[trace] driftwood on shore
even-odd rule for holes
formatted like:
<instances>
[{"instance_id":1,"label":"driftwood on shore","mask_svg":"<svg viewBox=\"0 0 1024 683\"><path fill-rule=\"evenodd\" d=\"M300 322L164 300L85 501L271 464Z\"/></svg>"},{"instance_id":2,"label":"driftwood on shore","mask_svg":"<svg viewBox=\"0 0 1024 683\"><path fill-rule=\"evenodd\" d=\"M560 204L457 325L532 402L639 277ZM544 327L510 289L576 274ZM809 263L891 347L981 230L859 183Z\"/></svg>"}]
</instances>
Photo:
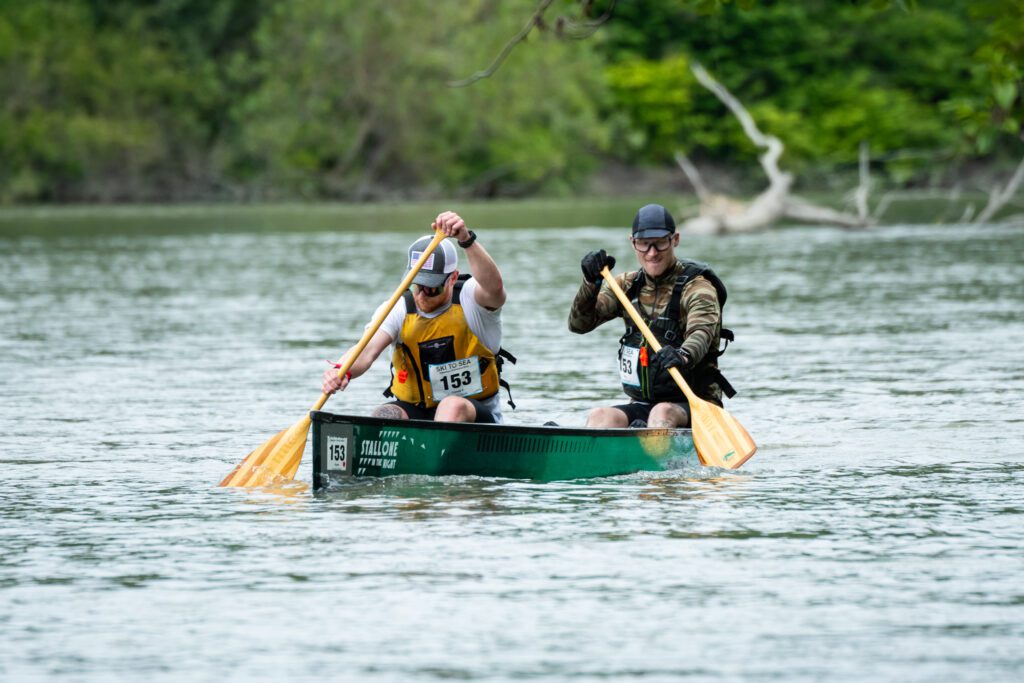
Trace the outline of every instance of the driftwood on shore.
<instances>
[{"instance_id":1,"label":"driftwood on shore","mask_svg":"<svg viewBox=\"0 0 1024 683\"><path fill-rule=\"evenodd\" d=\"M854 196L859 213L854 214L818 205L792 193L793 175L780 169L779 160L784 151L784 145L776 136L763 134L741 102L707 72L699 63L692 62L691 70L698 82L713 93L734 115L753 144L764 151L759 161L769 180L769 186L749 202L710 192L692 162L681 151L675 154L676 161L694 188L700 202L698 215L684 220L680 229L691 234L715 234L753 232L767 228L783 219L839 226L846 228L864 228L874 224L867 211L867 203L869 187L865 145L861 149L861 184Z\"/></svg>"},{"instance_id":2,"label":"driftwood on shore","mask_svg":"<svg viewBox=\"0 0 1024 683\"><path fill-rule=\"evenodd\" d=\"M870 183L868 143L861 143L859 158L859 186L849 195L856 213L839 210L817 204L792 193L793 175L779 168L779 160L784 151L784 144L776 137L762 132L742 103L698 63L694 62L690 68L698 82L715 95L736 117L749 140L763 152L759 157L759 162L769 181L768 187L749 202L711 191L704 182L698 169L684 153L676 151L675 160L692 185L699 201L698 214L682 221L681 230L691 234L718 234L752 232L766 229L785 219L796 221L854 229L869 228L879 223L893 202L928 198L956 202L960 199L960 190L901 193L890 192L881 197L873 213L869 211ZM1024 182L1024 159L1004 185L996 185L990 190L987 204L976 216L974 204L969 204L956 222L975 225L989 222L1015 198ZM1024 222L1024 213L1002 218L1004 222Z\"/></svg>"},{"instance_id":3,"label":"driftwood on shore","mask_svg":"<svg viewBox=\"0 0 1024 683\"><path fill-rule=\"evenodd\" d=\"M977 224L989 222L1017 193L1024 179L1024 158L1018 165L1015 172L1003 187L995 186L990 191L989 200L986 206L972 223ZM1021 219L1019 215L1011 218Z\"/></svg>"}]
</instances>

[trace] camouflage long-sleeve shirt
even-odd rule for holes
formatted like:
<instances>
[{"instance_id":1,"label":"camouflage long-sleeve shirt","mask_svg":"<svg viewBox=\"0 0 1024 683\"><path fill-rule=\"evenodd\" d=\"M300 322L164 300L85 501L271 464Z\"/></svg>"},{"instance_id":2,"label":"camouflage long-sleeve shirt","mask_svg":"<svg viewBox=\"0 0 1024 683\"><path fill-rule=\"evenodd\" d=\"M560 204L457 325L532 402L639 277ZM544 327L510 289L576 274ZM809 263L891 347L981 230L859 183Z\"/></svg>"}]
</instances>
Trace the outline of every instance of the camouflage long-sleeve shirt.
<instances>
[{"instance_id":1,"label":"camouflage long-sleeve shirt","mask_svg":"<svg viewBox=\"0 0 1024 683\"><path fill-rule=\"evenodd\" d=\"M691 359L694 365L717 367L716 359L712 356L702 363L710 350L719 348L721 328L721 311L715 286L703 276L696 276L684 286L680 300L679 322L684 335L680 347ZM629 317L606 282L600 285L584 282L574 299L569 317L569 330L583 335L610 320ZM660 316L669 302L678 276L682 273L684 266L678 262L676 266L654 280L645 275L639 294L640 312L644 320L651 321ZM703 388L693 387L698 394L716 402L721 402L721 391L716 383ZM617 275L616 282L627 292L639 270Z\"/></svg>"}]
</instances>

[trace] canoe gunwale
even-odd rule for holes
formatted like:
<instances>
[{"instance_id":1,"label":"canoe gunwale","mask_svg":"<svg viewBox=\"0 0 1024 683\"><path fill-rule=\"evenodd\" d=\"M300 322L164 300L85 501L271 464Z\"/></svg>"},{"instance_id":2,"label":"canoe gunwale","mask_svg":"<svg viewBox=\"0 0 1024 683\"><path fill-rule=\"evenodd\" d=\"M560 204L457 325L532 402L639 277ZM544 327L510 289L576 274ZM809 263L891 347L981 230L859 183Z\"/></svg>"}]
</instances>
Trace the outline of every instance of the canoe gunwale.
<instances>
[{"instance_id":1,"label":"canoe gunwale","mask_svg":"<svg viewBox=\"0 0 1024 683\"><path fill-rule=\"evenodd\" d=\"M310 418L315 423L354 423L387 427L413 427L419 429L451 431L472 433L477 432L481 433L550 436L598 436L628 438L634 438L640 435L668 434L685 435L692 433L690 429L660 429L567 427L558 425L524 425L467 423L385 418L339 414L323 411L310 411Z\"/></svg>"}]
</instances>

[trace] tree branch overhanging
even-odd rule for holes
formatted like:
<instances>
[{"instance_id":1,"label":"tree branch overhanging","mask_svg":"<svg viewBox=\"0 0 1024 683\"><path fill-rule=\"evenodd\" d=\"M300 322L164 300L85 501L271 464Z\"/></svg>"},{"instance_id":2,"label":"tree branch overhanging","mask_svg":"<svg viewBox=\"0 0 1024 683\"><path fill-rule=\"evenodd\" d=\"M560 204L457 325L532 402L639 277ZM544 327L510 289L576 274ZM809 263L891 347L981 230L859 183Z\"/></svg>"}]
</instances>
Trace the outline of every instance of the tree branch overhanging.
<instances>
[{"instance_id":1,"label":"tree branch overhanging","mask_svg":"<svg viewBox=\"0 0 1024 683\"><path fill-rule=\"evenodd\" d=\"M1024 159L1022 159L1013 175L1007 182L1005 186L1001 188L997 186L990 191L989 201L985 208L977 217L974 222L975 224L986 223L1013 198L1024 180Z\"/></svg>"},{"instance_id":2,"label":"tree branch overhanging","mask_svg":"<svg viewBox=\"0 0 1024 683\"><path fill-rule=\"evenodd\" d=\"M536 28L542 32L550 27L543 17L555 0L540 0L539 4L523 28L510 39L488 67L473 74L465 79L448 82L449 87L458 88L465 87L494 74L502 65L516 47L527 39L528 35ZM582 40L590 37L604 24L611 19L617 0L610 0L604 13L595 19L582 19L591 13L592 0L584 0L580 5L580 19L561 15L554 21L554 31L556 36L577 40Z\"/></svg>"}]
</instances>

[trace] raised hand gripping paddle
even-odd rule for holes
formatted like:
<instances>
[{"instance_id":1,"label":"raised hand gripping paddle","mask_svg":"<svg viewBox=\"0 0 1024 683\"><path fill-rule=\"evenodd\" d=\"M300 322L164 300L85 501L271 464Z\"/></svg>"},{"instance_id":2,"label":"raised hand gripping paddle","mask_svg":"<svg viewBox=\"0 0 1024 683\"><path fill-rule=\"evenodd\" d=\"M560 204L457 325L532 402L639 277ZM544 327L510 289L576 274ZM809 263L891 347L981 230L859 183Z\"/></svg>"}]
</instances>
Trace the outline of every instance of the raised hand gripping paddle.
<instances>
[{"instance_id":1,"label":"raised hand gripping paddle","mask_svg":"<svg viewBox=\"0 0 1024 683\"><path fill-rule=\"evenodd\" d=\"M683 392L689 404L694 445L702 464L730 469L738 468L756 453L757 446L743 426L726 410L700 398L692 391L677 368L669 368L670 374ZM661 350L661 345L629 300L606 266L600 271L603 277L655 353Z\"/></svg>"},{"instance_id":2,"label":"raised hand gripping paddle","mask_svg":"<svg viewBox=\"0 0 1024 683\"><path fill-rule=\"evenodd\" d=\"M280 432L252 452L221 481L219 486L247 487L257 487L269 484L277 477L294 478L302 458L311 422L309 412L319 410L329 398L329 394L322 394L319 399L299 422ZM433 239L410 269L390 299L366 330L353 351L338 369L339 377L345 375L382 324L384 320L438 245L446 236L438 229Z\"/></svg>"}]
</instances>

